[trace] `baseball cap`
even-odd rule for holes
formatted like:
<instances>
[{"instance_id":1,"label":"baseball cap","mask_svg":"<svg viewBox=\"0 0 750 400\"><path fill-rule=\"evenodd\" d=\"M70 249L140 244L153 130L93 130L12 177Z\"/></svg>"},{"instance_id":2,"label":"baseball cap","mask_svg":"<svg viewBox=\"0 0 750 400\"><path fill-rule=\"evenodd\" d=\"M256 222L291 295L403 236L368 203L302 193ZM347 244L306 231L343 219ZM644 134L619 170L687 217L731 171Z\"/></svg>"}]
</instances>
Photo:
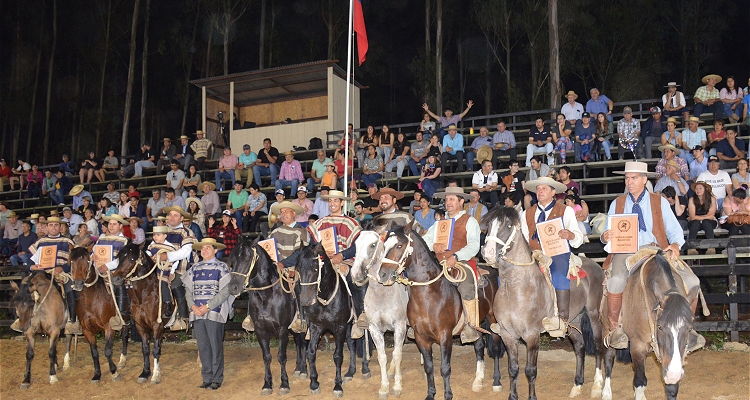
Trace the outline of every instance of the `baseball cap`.
<instances>
[{"instance_id":1,"label":"baseball cap","mask_svg":"<svg viewBox=\"0 0 750 400\"><path fill-rule=\"evenodd\" d=\"M249 144L244 144L243 146L243 150L248 149L250 149L251 148Z\"/></svg>"},{"instance_id":2,"label":"baseball cap","mask_svg":"<svg viewBox=\"0 0 750 400\"><path fill-rule=\"evenodd\" d=\"M67 211L71 211L73 210L69 207L64 207L63 210L63 212Z\"/></svg>"},{"instance_id":3,"label":"baseball cap","mask_svg":"<svg viewBox=\"0 0 750 400\"><path fill-rule=\"evenodd\" d=\"M301 191L307 193L308 193L308 190L306 186L301 186L298 188L298 192Z\"/></svg>"},{"instance_id":4,"label":"baseball cap","mask_svg":"<svg viewBox=\"0 0 750 400\"><path fill-rule=\"evenodd\" d=\"M623 112L623 114L632 114L632 108L630 107L624 107Z\"/></svg>"},{"instance_id":5,"label":"baseball cap","mask_svg":"<svg viewBox=\"0 0 750 400\"><path fill-rule=\"evenodd\" d=\"M275 195L276 195L280 194L285 196L285 191L282 189L278 189L275 191Z\"/></svg>"},{"instance_id":6,"label":"baseball cap","mask_svg":"<svg viewBox=\"0 0 750 400\"><path fill-rule=\"evenodd\" d=\"M377 188L377 184L373 183L371 183L367 185L368 190L370 188Z\"/></svg>"},{"instance_id":7,"label":"baseball cap","mask_svg":"<svg viewBox=\"0 0 750 400\"><path fill-rule=\"evenodd\" d=\"M588 112L584 112L583 114L582 112L582 118L590 118L590 114Z\"/></svg>"},{"instance_id":8,"label":"baseball cap","mask_svg":"<svg viewBox=\"0 0 750 400\"><path fill-rule=\"evenodd\" d=\"M662 111L660 107L656 106L650 108L650 113L652 114L661 113Z\"/></svg>"},{"instance_id":9,"label":"baseball cap","mask_svg":"<svg viewBox=\"0 0 750 400\"><path fill-rule=\"evenodd\" d=\"M228 210L224 210L222 213L222 215L225 215L232 216L232 212Z\"/></svg>"},{"instance_id":10,"label":"baseball cap","mask_svg":"<svg viewBox=\"0 0 750 400\"><path fill-rule=\"evenodd\" d=\"M708 162L714 162L712 161L719 162L719 158L717 156L713 155L712 155L708 158Z\"/></svg>"},{"instance_id":11,"label":"baseball cap","mask_svg":"<svg viewBox=\"0 0 750 400\"><path fill-rule=\"evenodd\" d=\"M697 145L693 147L691 151L702 150L703 150L703 147L701 145Z\"/></svg>"}]
</instances>

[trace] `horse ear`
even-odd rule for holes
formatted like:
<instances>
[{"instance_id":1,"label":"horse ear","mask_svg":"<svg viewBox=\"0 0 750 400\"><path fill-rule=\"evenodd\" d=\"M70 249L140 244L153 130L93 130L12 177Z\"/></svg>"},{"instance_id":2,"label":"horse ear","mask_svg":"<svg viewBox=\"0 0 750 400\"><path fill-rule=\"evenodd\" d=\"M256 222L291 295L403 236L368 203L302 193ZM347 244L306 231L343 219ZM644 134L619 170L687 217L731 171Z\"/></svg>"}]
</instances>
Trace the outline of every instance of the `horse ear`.
<instances>
[{"instance_id":1,"label":"horse ear","mask_svg":"<svg viewBox=\"0 0 750 400\"><path fill-rule=\"evenodd\" d=\"M403 228L403 230L404 234L409 235L412 229L414 222L414 220L410 220Z\"/></svg>"},{"instance_id":2,"label":"horse ear","mask_svg":"<svg viewBox=\"0 0 750 400\"><path fill-rule=\"evenodd\" d=\"M325 254L325 250L321 242L318 242L313 248L314 255L321 256Z\"/></svg>"},{"instance_id":3,"label":"horse ear","mask_svg":"<svg viewBox=\"0 0 750 400\"><path fill-rule=\"evenodd\" d=\"M19 286L14 282L16 281L12 281L10 282L12 289L16 292L20 291L19 290Z\"/></svg>"},{"instance_id":4,"label":"horse ear","mask_svg":"<svg viewBox=\"0 0 750 400\"><path fill-rule=\"evenodd\" d=\"M260 241L263 240L261 237L260 233L256 238L251 241L251 245L254 246Z\"/></svg>"},{"instance_id":5,"label":"horse ear","mask_svg":"<svg viewBox=\"0 0 750 400\"><path fill-rule=\"evenodd\" d=\"M28 284L31 279L33 275L31 274L23 278L21 281L22 284Z\"/></svg>"}]
</instances>

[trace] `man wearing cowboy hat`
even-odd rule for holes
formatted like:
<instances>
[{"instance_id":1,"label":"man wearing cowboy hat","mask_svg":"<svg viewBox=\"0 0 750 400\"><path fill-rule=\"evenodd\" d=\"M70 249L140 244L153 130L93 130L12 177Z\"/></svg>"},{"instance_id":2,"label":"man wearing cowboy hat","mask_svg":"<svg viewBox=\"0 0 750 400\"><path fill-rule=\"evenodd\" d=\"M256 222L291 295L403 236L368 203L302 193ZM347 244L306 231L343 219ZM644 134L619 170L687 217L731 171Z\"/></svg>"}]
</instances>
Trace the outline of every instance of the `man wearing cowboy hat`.
<instances>
[{"instance_id":1,"label":"man wearing cowboy hat","mask_svg":"<svg viewBox=\"0 0 750 400\"><path fill-rule=\"evenodd\" d=\"M177 148L172 142L171 138L167 137L163 137L163 147L160 151L158 160L156 165L157 169L157 174L161 174L164 173L164 168L168 166L175 157L177 153Z\"/></svg>"},{"instance_id":2,"label":"man wearing cowboy hat","mask_svg":"<svg viewBox=\"0 0 750 400\"><path fill-rule=\"evenodd\" d=\"M678 174L687 181L691 179L689 166L686 160L677 156L689 152L687 151L683 152L682 150L670 144L659 146L658 150L662 152L663 155L657 164L655 170L658 179L666 175L666 164L670 161L675 161L678 165Z\"/></svg>"},{"instance_id":3,"label":"man wearing cowboy hat","mask_svg":"<svg viewBox=\"0 0 750 400\"><path fill-rule=\"evenodd\" d=\"M698 117L705 112L710 112L714 115L714 119L721 119L723 112L723 104L720 99L720 92L715 86L722 81L722 77L715 74L708 74L701 79L704 84L705 85L698 88L695 93L693 99L695 103L694 110L694 115Z\"/></svg>"},{"instance_id":4,"label":"man wearing cowboy hat","mask_svg":"<svg viewBox=\"0 0 750 400\"><path fill-rule=\"evenodd\" d=\"M687 121L689 117L689 112L687 108L684 94L677 90L678 84L675 82L670 82L665 86L668 90L667 93L662 96L663 112L664 116L671 117L683 116L683 121Z\"/></svg>"},{"instance_id":5,"label":"man wearing cowboy hat","mask_svg":"<svg viewBox=\"0 0 750 400\"><path fill-rule=\"evenodd\" d=\"M91 200L93 197L88 191L84 190L84 184L80 184L76 185L70 190L69 195L73 196L72 199L73 209L78 209L83 203L83 198L88 196Z\"/></svg>"},{"instance_id":6,"label":"man wearing cowboy hat","mask_svg":"<svg viewBox=\"0 0 750 400\"><path fill-rule=\"evenodd\" d=\"M208 151L214 145L211 141L205 138L205 133L201 130L195 131L197 138L190 146L190 147L194 154L194 158L196 162L196 166L199 171L203 169L203 163L208 157Z\"/></svg>"},{"instance_id":7,"label":"man wearing cowboy hat","mask_svg":"<svg viewBox=\"0 0 750 400\"><path fill-rule=\"evenodd\" d=\"M608 215L631 213L638 215L638 248L653 247L661 249L669 260L674 261L679 259L680 249L685 242L683 231L670 207L669 202L658 194L648 193L646 183L650 175L647 164L642 162L626 162L624 171L615 171L615 173L624 175L627 194L620 196L610 204ZM610 254L605 262L603 267L609 275L606 281L609 331L605 340L609 347L622 350L628 346L628 339L618 322L622 305L624 290L631 271L626 267L626 259L633 254ZM699 282L689 267L672 269L677 271L688 290L687 297L694 315L698 300ZM688 350L692 351L702 346L700 336L692 329L688 341ZM601 240L605 245L605 250L609 251L609 242L612 236L611 227L601 235Z\"/></svg>"},{"instance_id":8,"label":"man wearing cowboy hat","mask_svg":"<svg viewBox=\"0 0 750 400\"><path fill-rule=\"evenodd\" d=\"M688 118L687 128L681 132L681 144L682 148L689 151L697 145L702 146L705 150L707 143L707 136L705 130L699 127L700 119L696 116ZM683 155L688 163L692 162L692 155L685 153Z\"/></svg>"},{"instance_id":9,"label":"man wearing cowboy hat","mask_svg":"<svg viewBox=\"0 0 750 400\"><path fill-rule=\"evenodd\" d=\"M535 207L527 209L521 219L521 230L532 250L542 250L537 231L537 224L561 217L564 229L559 232L560 238L568 241L571 247L577 248L583 243L584 235L580 230L574 210L555 200L556 193L564 193L567 189L566 185L548 177L542 177L525 183L525 189L536 193L537 203ZM571 252L551 257L550 274L556 296L558 315L544 317L542 321L545 330L553 337L564 337L568 329L570 297L570 282L568 278L568 274Z\"/></svg>"},{"instance_id":10,"label":"man wearing cowboy hat","mask_svg":"<svg viewBox=\"0 0 750 400\"><path fill-rule=\"evenodd\" d=\"M111 246L111 260L99 260L96 251L92 252L91 259L94 264L98 269L100 273L105 273L116 269L119 265L118 255L120 250L130 242L124 235L122 231L124 226L129 225L129 221L117 214L109 216L102 216L103 223L106 223L108 233L98 238L95 246ZM129 298L124 283L114 286L115 297L122 316L126 317L130 316ZM121 325L130 325L129 318L124 318ZM119 323L112 327L118 330Z\"/></svg>"},{"instance_id":11,"label":"man wearing cowboy hat","mask_svg":"<svg viewBox=\"0 0 750 400\"><path fill-rule=\"evenodd\" d=\"M167 237L167 241L178 246L178 250L162 254L161 261L168 261L172 263L179 261L179 267L174 273L175 278L173 279L172 292L173 296L177 303L178 307L179 319L176 319L171 327L171 331L187 330L187 321L189 310L185 295L185 289L181 282L181 278L190 267L195 260L195 256L193 250L193 246L197 241L194 233L182 224L184 220L190 221L191 215L179 206L169 206L162 209L167 215L167 225L171 230Z\"/></svg>"},{"instance_id":12,"label":"man wearing cowboy hat","mask_svg":"<svg viewBox=\"0 0 750 400\"><path fill-rule=\"evenodd\" d=\"M221 210L221 203L218 194L214 190L216 187L214 183L208 181L204 181L201 185L201 188L204 194L201 198L201 203L202 201L204 207L204 211L206 215L213 215L218 214Z\"/></svg>"},{"instance_id":13,"label":"man wearing cowboy hat","mask_svg":"<svg viewBox=\"0 0 750 400\"><path fill-rule=\"evenodd\" d=\"M654 193L661 193L663 189L669 186L674 188L678 196L686 196L689 188L688 182L679 175L679 165L675 160L671 160L666 163L666 174L658 179L654 187Z\"/></svg>"},{"instance_id":14,"label":"man wearing cowboy hat","mask_svg":"<svg viewBox=\"0 0 750 400\"><path fill-rule=\"evenodd\" d=\"M710 156L708 160L708 170L701 173L695 180L708 183L712 187L712 191L717 200L717 205L720 210L723 204L724 198L733 191L733 184L731 178L727 172L720 169L720 163L718 157L714 156Z\"/></svg>"},{"instance_id":15,"label":"man wearing cowboy hat","mask_svg":"<svg viewBox=\"0 0 750 400\"><path fill-rule=\"evenodd\" d=\"M493 156L492 150L493 146L493 142L492 137L489 136L489 131L485 125L479 128L480 136L473 140L470 148L466 153L466 167L467 171L473 171L473 166L474 160L480 158L480 149L486 146L482 152L482 158L478 160L481 166L482 161L487 159L492 160Z\"/></svg>"},{"instance_id":16,"label":"man wearing cowboy hat","mask_svg":"<svg viewBox=\"0 0 750 400\"><path fill-rule=\"evenodd\" d=\"M471 199L470 195L466 193L459 187L446 187L445 191L436 193L434 197L445 199L446 219L454 219L452 249L448 250L443 243L435 243L435 240L438 224L433 224L424 236L425 243L435 254L439 262L445 262L448 268L453 269L459 261L465 264L464 268L467 278L457 286L461 296L466 317L466 324L461 333L462 343L474 342L481 337L476 329L478 322L477 301L475 294L474 280L469 274L475 274L476 264L476 255L480 248L480 230L478 222L464 211L464 201Z\"/></svg>"},{"instance_id":17,"label":"man wearing cowboy hat","mask_svg":"<svg viewBox=\"0 0 750 400\"><path fill-rule=\"evenodd\" d=\"M571 90L564 96L567 98L568 102L561 107L561 112L565 117L565 118L571 125L575 126L576 122L581 119L584 109L583 105L575 101L578 97L578 96L575 92Z\"/></svg>"},{"instance_id":18,"label":"man wearing cowboy hat","mask_svg":"<svg viewBox=\"0 0 750 400\"><path fill-rule=\"evenodd\" d=\"M189 166L193 164L194 160L194 153L189 143L189 137L183 134L180 138L180 144L177 148L177 151L174 157L183 168L183 169L186 174L189 170Z\"/></svg>"},{"instance_id":19,"label":"man wearing cowboy hat","mask_svg":"<svg viewBox=\"0 0 750 400\"><path fill-rule=\"evenodd\" d=\"M401 211L396 202L404 198L404 194L389 187L383 187L376 193L371 196L379 202L379 206L382 212L373 219L373 226L376 231L380 228L387 230L395 226L405 226L411 223L412 229L418 233L422 233L423 229L420 224L416 221L411 213Z\"/></svg>"},{"instance_id":20,"label":"man wearing cowboy hat","mask_svg":"<svg viewBox=\"0 0 750 400\"><path fill-rule=\"evenodd\" d=\"M307 229L295 220L305 212L298 204L288 201L283 201L275 204L271 209L271 213L278 215L280 223L279 226L270 233L269 238L276 239L276 247L281 268L285 270L290 277L293 277L295 269L294 264L285 267L282 262L290 256L296 251L309 244L309 235ZM307 327L303 317L301 318L299 313L301 309L297 302L297 313L291 326L292 330L297 333L303 333L307 331ZM254 331L254 324L249 314L241 325L248 331Z\"/></svg>"},{"instance_id":21,"label":"man wearing cowboy hat","mask_svg":"<svg viewBox=\"0 0 750 400\"><path fill-rule=\"evenodd\" d=\"M194 321L193 330L198 346L201 365L202 384L200 388L215 390L219 389L223 381L224 361L223 341L224 337L224 326L228 318L234 299L229 293L229 284L231 280L231 274L226 263L218 260L215 256L217 250L224 249L224 245L210 238L204 238L201 242L197 242L192 246L192 250L200 251L203 261L198 262L186 273L182 284L190 310L190 321Z\"/></svg>"},{"instance_id":22,"label":"man wearing cowboy hat","mask_svg":"<svg viewBox=\"0 0 750 400\"><path fill-rule=\"evenodd\" d=\"M441 155L441 165L442 171L447 172L447 163L449 159L455 159L457 163L456 166L456 172L463 172L464 164L464 153L463 149L464 145L463 136L457 133L457 129L456 125L451 125L447 127L448 135L444 136L442 140L443 147L443 151Z\"/></svg>"},{"instance_id":23,"label":"man wearing cowboy hat","mask_svg":"<svg viewBox=\"0 0 750 400\"><path fill-rule=\"evenodd\" d=\"M291 192L290 194L292 198L296 197L298 187L301 182L305 182L300 162L294 159L294 153L288 150L285 154L285 161L282 163L278 177L275 182L275 189L283 189L284 186L291 186Z\"/></svg>"}]
</instances>

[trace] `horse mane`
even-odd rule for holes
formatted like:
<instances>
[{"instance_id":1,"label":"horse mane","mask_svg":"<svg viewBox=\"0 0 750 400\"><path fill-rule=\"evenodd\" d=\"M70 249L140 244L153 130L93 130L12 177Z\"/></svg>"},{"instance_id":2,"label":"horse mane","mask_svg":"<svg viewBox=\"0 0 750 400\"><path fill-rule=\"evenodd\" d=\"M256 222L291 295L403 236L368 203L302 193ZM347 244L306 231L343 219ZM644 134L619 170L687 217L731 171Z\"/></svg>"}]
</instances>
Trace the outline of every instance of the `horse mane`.
<instances>
[{"instance_id":1,"label":"horse mane","mask_svg":"<svg viewBox=\"0 0 750 400\"><path fill-rule=\"evenodd\" d=\"M88 257L90 253L86 247L75 247L71 250L70 255L70 260L76 260L84 257Z\"/></svg>"},{"instance_id":2,"label":"horse mane","mask_svg":"<svg viewBox=\"0 0 750 400\"><path fill-rule=\"evenodd\" d=\"M432 261L437 265L441 265L440 264L434 252L430 251L426 243L421 235L415 234L416 235L411 235L413 243L416 242L420 246L424 248ZM407 242L410 240L405 231L403 226L395 226L390 232L394 234L401 240Z\"/></svg>"},{"instance_id":3,"label":"horse mane","mask_svg":"<svg viewBox=\"0 0 750 400\"><path fill-rule=\"evenodd\" d=\"M521 223L519 214L514 208L497 206L488 211L488 212L481 220L480 227L486 231L492 221L496 219L500 219L505 218L509 220L513 225L518 225Z\"/></svg>"},{"instance_id":4,"label":"horse mane","mask_svg":"<svg viewBox=\"0 0 750 400\"><path fill-rule=\"evenodd\" d=\"M691 308L684 296L667 296L663 301L661 319L668 321L692 321L693 317ZM662 289L664 294L668 291L676 291L676 282L669 263L660 250L654 260L657 267L649 269L645 278L647 282L651 282L658 283L662 279L666 278L669 287L666 291ZM657 298L661 303L662 299Z\"/></svg>"},{"instance_id":5,"label":"horse mane","mask_svg":"<svg viewBox=\"0 0 750 400\"><path fill-rule=\"evenodd\" d=\"M18 291L14 295L11 302L18 304L33 304L34 301L29 290L29 284L25 282L27 280L23 279L18 285Z\"/></svg>"}]
</instances>

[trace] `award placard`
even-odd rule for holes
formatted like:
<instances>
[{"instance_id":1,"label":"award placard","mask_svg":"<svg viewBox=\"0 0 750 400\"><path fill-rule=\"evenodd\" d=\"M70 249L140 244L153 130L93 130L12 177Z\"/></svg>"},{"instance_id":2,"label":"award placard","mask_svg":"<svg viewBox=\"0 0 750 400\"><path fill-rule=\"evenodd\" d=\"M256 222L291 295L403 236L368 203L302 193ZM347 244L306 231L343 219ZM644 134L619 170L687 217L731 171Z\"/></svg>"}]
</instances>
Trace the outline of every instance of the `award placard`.
<instances>
[{"instance_id":1,"label":"award placard","mask_svg":"<svg viewBox=\"0 0 750 400\"><path fill-rule=\"evenodd\" d=\"M454 219L446 219L435 222L436 226L435 243L440 243L444 245L446 250L452 250L452 245L454 230Z\"/></svg>"},{"instance_id":2,"label":"award placard","mask_svg":"<svg viewBox=\"0 0 750 400\"><path fill-rule=\"evenodd\" d=\"M57 247L53 245L54 246L43 246L38 249L40 253L40 259L39 263L40 267L45 269L52 268L56 266L57 254Z\"/></svg>"},{"instance_id":3,"label":"award placard","mask_svg":"<svg viewBox=\"0 0 750 400\"><path fill-rule=\"evenodd\" d=\"M628 254L638 252L638 235L639 227L637 214L618 214L609 216L609 225L611 233L609 240L610 246L610 253L623 253Z\"/></svg>"},{"instance_id":4,"label":"award placard","mask_svg":"<svg viewBox=\"0 0 750 400\"><path fill-rule=\"evenodd\" d=\"M324 248L327 254L338 254L339 252L337 237L337 231L335 226L333 226L325 229L319 230L320 241Z\"/></svg>"},{"instance_id":5,"label":"award placard","mask_svg":"<svg viewBox=\"0 0 750 400\"><path fill-rule=\"evenodd\" d=\"M561 230L565 229L562 218L555 218L544 222L541 222L536 225L537 232L540 244L545 255L551 257L571 252L568 240L562 239L559 235Z\"/></svg>"},{"instance_id":6,"label":"award placard","mask_svg":"<svg viewBox=\"0 0 750 400\"><path fill-rule=\"evenodd\" d=\"M279 262L279 256L275 238L265 240L257 242L266 252L274 262Z\"/></svg>"},{"instance_id":7,"label":"award placard","mask_svg":"<svg viewBox=\"0 0 750 400\"><path fill-rule=\"evenodd\" d=\"M113 247L110 245L95 245L93 248L93 252L96 256L97 260L94 267L99 267L113 260Z\"/></svg>"}]
</instances>

